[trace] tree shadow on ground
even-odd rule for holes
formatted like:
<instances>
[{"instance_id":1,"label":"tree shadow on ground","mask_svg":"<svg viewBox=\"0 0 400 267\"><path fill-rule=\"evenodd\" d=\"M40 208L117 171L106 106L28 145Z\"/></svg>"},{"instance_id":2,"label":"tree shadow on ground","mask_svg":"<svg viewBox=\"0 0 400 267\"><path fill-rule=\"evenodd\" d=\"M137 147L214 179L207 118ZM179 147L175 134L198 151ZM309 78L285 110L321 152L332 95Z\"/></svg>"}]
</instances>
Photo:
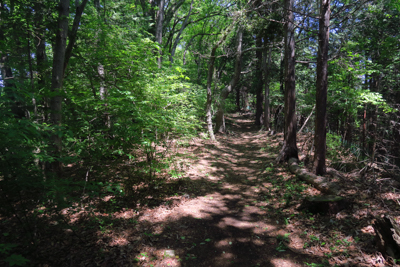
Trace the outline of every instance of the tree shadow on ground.
<instances>
[{"instance_id":1,"label":"tree shadow on ground","mask_svg":"<svg viewBox=\"0 0 400 267\"><path fill-rule=\"evenodd\" d=\"M73 207L54 217L44 214L35 218L37 240L36 249L29 252L32 266L218 266L304 266L308 263L321 264L332 257L352 257L361 250L366 253L372 253L367 246L353 241L357 238L362 242L371 242L372 234L365 230L371 223L363 218L361 206L368 203L357 201L358 211L348 210L336 216L324 216L295 211L305 195L315 192L309 187L298 182L294 176L287 173L284 167L273 164L278 148L271 145L277 139L266 139L264 132L258 132L251 122L238 120L230 126L233 134L219 136L219 143L193 144L191 151L200 151L199 157L191 159L191 166L182 178L170 179L159 178L144 183L129 197L106 196L99 198L97 203L85 202L86 207ZM22 236L17 230L9 231L11 236ZM357 191L349 192L349 197L357 198ZM336 248L326 249L328 245L334 244L338 241ZM23 248L30 246L26 244L20 247L23 255ZM97 206L100 201L104 206Z\"/></svg>"}]
</instances>

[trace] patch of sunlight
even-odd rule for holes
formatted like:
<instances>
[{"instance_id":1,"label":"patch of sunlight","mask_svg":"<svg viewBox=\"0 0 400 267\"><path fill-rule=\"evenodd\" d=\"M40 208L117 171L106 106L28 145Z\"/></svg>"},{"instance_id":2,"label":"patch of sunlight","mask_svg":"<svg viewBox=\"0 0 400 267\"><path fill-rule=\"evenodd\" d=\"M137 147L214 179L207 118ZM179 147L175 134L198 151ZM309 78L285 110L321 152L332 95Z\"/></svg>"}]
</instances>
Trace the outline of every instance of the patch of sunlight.
<instances>
[{"instance_id":1,"label":"patch of sunlight","mask_svg":"<svg viewBox=\"0 0 400 267\"><path fill-rule=\"evenodd\" d=\"M253 245L254 244L257 246L263 246L265 243L266 242L260 239L254 239L253 241Z\"/></svg>"},{"instance_id":2,"label":"patch of sunlight","mask_svg":"<svg viewBox=\"0 0 400 267\"><path fill-rule=\"evenodd\" d=\"M221 229L228 227L226 226L230 226L241 229L246 229L253 228L253 223L239 220L235 218L229 217L225 217L219 222L218 227L223 228Z\"/></svg>"},{"instance_id":3,"label":"patch of sunlight","mask_svg":"<svg viewBox=\"0 0 400 267\"><path fill-rule=\"evenodd\" d=\"M126 238L119 236L115 236L114 238L114 235L108 245L111 246L126 246L130 243Z\"/></svg>"},{"instance_id":4,"label":"patch of sunlight","mask_svg":"<svg viewBox=\"0 0 400 267\"><path fill-rule=\"evenodd\" d=\"M215 247L219 249L229 248L233 243L234 242L234 238L230 237L232 238L226 238L216 242Z\"/></svg>"},{"instance_id":5,"label":"patch of sunlight","mask_svg":"<svg viewBox=\"0 0 400 267\"><path fill-rule=\"evenodd\" d=\"M281 267L300 267L305 265L295 262L292 261L292 260L280 258L276 258L271 260L272 266ZM290 257L290 256L291 255L287 256Z\"/></svg>"},{"instance_id":6,"label":"patch of sunlight","mask_svg":"<svg viewBox=\"0 0 400 267\"><path fill-rule=\"evenodd\" d=\"M222 251L221 255L215 258L216 264L216 266L226 266L228 262L234 261L235 257L236 256L232 253L226 251Z\"/></svg>"},{"instance_id":7,"label":"patch of sunlight","mask_svg":"<svg viewBox=\"0 0 400 267\"><path fill-rule=\"evenodd\" d=\"M133 261L137 263L135 266L153 266L157 263L160 264L156 266L160 266L179 267L181 266L181 260L178 254L183 251L179 251L166 248L154 250L154 249L150 247L146 247L140 252L134 256Z\"/></svg>"}]
</instances>

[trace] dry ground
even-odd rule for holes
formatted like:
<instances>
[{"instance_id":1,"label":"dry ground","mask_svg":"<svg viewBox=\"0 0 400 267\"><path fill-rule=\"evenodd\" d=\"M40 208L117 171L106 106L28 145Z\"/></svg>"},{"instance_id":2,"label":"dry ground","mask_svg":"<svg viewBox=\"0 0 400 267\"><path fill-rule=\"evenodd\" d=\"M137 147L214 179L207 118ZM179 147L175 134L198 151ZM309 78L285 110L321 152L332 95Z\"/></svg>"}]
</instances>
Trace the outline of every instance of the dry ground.
<instances>
[{"instance_id":1,"label":"dry ground","mask_svg":"<svg viewBox=\"0 0 400 267\"><path fill-rule=\"evenodd\" d=\"M217 136L217 144L203 139L193 140L180 146L176 162L181 174L174 178L162 177L146 184L136 185L133 195L128 201L110 196L102 199L101 205L96 202L94 212L65 210L66 222L61 226L55 219L49 219L46 232L40 239L39 250L29 257L33 266L229 266L376 266L393 265L393 261L386 261L375 248L372 224L373 217L388 213L399 217L399 192L390 179L380 179L373 184L358 180L357 175L348 175L343 184L342 195L353 201L353 207L333 216L311 214L297 210L305 196L321 194L317 190L299 181L287 171L286 166L276 166L274 162L280 147L281 135L268 136L253 125L252 116L235 114L227 118L229 134ZM299 147L307 140L305 136L300 138ZM122 175L123 170L113 171Z\"/></svg>"}]
</instances>

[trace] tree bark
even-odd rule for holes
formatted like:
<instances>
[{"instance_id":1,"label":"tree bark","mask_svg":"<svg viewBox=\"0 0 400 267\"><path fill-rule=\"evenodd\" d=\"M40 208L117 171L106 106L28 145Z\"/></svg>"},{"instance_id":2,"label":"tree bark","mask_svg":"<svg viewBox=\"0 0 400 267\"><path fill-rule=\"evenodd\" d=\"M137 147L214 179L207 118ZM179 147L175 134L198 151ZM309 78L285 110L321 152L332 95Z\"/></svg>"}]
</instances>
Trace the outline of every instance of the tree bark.
<instances>
[{"instance_id":1,"label":"tree bark","mask_svg":"<svg viewBox=\"0 0 400 267\"><path fill-rule=\"evenodd\" d=\"M327 94L328 78L328 56L329 34L330 12L330 0L321 0L320 5L319 34L319 43L317 65L317 77L316 100L315 138L315 148L314 161L315 173L318 175L324 175L326 172L326 116Z\"/></svg>"},{"instance_id":2,"label":"tree bark","mask_svg":"<svg viewBox=\"0 0 400 267\"><path fill-rule=\"evenodd\" d=\"M61 126L62 116L62 98L61 94L62 88L64 69L64 63L66 47L66 42L68 31L69 4L69 0L60 0L59 9L58 25L56 35L56 41L53 49L54 53L53 58L53 62L51 86L52 97L50 103L51 116L50 117L51 123L56 127ZM60 134L54 133L51 138L53 144L53 156L55 159L52 164L52 169L54 173L61 174L62 168L61 162L59 160L62 150L62 142Z\"/></svg>"},{"instance_id":3,"label":"tree bark","mask_svg":"<svg viewBox=\"0 0 400 267\"><path fill-rule=\"evenodd\" d=\"M75 44L76 39L77 35L77 32L79 28L81 17L88 0L83 0L81 4L76 6L76 12L71 31L69 31L68 36L68 45L65 52L64 69L63 68L64 75L68 64L69 60L72 55L72 51Z\"/></svg>"},{"instance_id":4,"label":"tree bark","mask_svg":"<svg viewBox=\"0 0 400 267\"><path fill-rule=\"evenodd\" d=\"M157 59L159 69L160 67L161 69L162 57L162 33L164 18L164 12L165 0L160 0L159 4L159 8L157 16L156 29L156 33L155 38L156 36L156 41L159 45L160 46L159 53L160 56Z\"/></svg>"},{"instance_id":5,"label":"tree bark","mask_svg":"<svg viewBox=\"0 0 400 267\"><path fill-rule=\"evenodd\" d=\"M181 39L180 37L183 31L186 27L192 10L193 2L195 0L192 0L190 6L190 8L188 14L185 19L178 34L177 35L173 44L171 51L170 59L171 63L173 63L173 59L175 54L176 48L178 44Z\"/></svg>"},{"instance_id":6,"label":"tree bark","mask_svg":"<svg viewBox=\"0 0 400 267\"><path fill-rule=\"evenodd\" d=\"M215 131L218 132L225 132L226 130L224 118L225 106L225 101L226 99L235 87L237 84L240 78L241 72L241 66L242 46L243 32L241 28L238 29L237 38L237 45L236 56L235 69L234 74L230 82L221 92L220 96L220 100L218 104L218 109L216 115L216 126Z\"/></svg>"},{"instance_id":7,"label":"tree bark","mask_svg":"<svg viewBox=\"0 0 400 267\"><path fill-rule=\"evenodd\" d=\"M394 259L400 258L400 226L392 216L387 215L382 218L377 218L373 225L376 235L375 240L379 251L386 254Z\"/></svg>"},{"instance_id":8,"label":"tree bark","mask_svg":"<svg viewBox=\"0 0 400 267\"><path fill-rule=\"evenodd\" d=\"M314 186L315 188L324 193L335 195L337 195L340 189L340 188L339 184L335 183L329 182L329 179L321 176L318 176L314 174L309 172L303 168L302 168L297 164L298 160L294 158L290 158L289 161L289 169L292 173L297 175L300 179Z\"/></svg>"},{"instance_id":9,"label":"tree bark","mask_svg":"<svg viewBox=\"0 0 400 267\"><path fill-rule=\"evenodd\" d=\"M36 92L40 92L42 90L46 87L46 71L46 64L47 60L46 51L46 30L43 26L43 9L41 4L37 3L34 5L35 13L35 30L37 33L37 38L35 38L35 43L36 51L35 51L37 78L37 88ZM48 122L48 113L49 105L48 100L46 96L44 96L41 104L42 108L42 118L44 122Z\"/></svg>"},{"instance_id":10,"label":"tree bark","mask_svg":"<svg viewBox=\"0 0 400 267\"><path fill-rule=\"evenodd\" d=\"M243 105L244 112L246 112L250 110L249 98L248 93L249 95L249 89L245 86L243 86L241 90L242 93Z\"/></svg>"},{"instance_id":11,"label":"tree bark","mask_svg":"<svg viewBox=\"0 0 400 267\"><path fill-rule=\"evenodd\" d=\"M207 82L207 91L206 112L206 119L208 132L211 140L216 141L213 129L212 120L211 105L212 107L212 80L214 67L216 50L217 50L219 46L223 43L232 29L234 23L232 23L222 36L220 40L214 45L211 51L210 57L208 65Z\"/></svg>"},{"instance_id":12,"label":"tree bark","mask_svg":"<svg viewBox=\"0 0 400 267\"><path fill-rule=\"evenodd\" d=\"M269 77L269 69L271 62L272 47L270 47L268 54L268 64L267 61L267 52L265 48L264 53L264 58L263 62L264 78L265 89L264 102L264 126L267 132L268 131L270 130L270 102ZM264 42L264 47L265 45L265 40Z\"/></svg>"},{"instance_id":13,"label":"tree bark","mask_svg":"<svg viewBox=\"0 0 400 267\"><path fill-rule=\"evenodd\" d=\"M277 159L277 162L287 161L291 158L298 159L298 151L296 141L297 120L296 115L296 102L295 79L295 50L294 27L293 20L294 22L294 16L293 11L294 0L285 0L286 19L285 30L285 109L285 125L284 144L280 153Z\"/></svg>"},{"instance_id":14,"label":"tree bark","mask_svg":"<svg viewBox=\"0 0 400 267\"><path fill-rule=\"evenodd\" d=\"M263 82L262 59L262 50L257 49L259 50L256 50L256 61L257 59L256 66L255 80L256 84L256 111L255 124L257 125L261 125L262 121L261 119L263 111ZM262 47L262 41L261 34L257 34L256 39L256 47Z\"/></svg>"}]
</instances>

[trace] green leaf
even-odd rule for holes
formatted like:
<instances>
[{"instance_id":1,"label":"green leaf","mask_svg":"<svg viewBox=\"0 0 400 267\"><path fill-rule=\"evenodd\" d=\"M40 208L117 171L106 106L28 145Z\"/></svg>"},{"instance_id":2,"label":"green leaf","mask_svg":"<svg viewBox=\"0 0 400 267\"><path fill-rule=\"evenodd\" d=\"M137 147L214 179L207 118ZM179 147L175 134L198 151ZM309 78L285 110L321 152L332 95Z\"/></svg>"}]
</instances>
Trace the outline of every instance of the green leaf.
<instances>
[{"instance_id":1,"label":"green leaf","mask_svg":"<svg viewBox=\"0 0 400 267\"><path fill-rule=\"evenodd\" d=\"M27 262L31 261L21 255L17 254L12 254L4 260L6 263L7 261L10 266L24 266Z\"/></svg>"}]
</instances>

